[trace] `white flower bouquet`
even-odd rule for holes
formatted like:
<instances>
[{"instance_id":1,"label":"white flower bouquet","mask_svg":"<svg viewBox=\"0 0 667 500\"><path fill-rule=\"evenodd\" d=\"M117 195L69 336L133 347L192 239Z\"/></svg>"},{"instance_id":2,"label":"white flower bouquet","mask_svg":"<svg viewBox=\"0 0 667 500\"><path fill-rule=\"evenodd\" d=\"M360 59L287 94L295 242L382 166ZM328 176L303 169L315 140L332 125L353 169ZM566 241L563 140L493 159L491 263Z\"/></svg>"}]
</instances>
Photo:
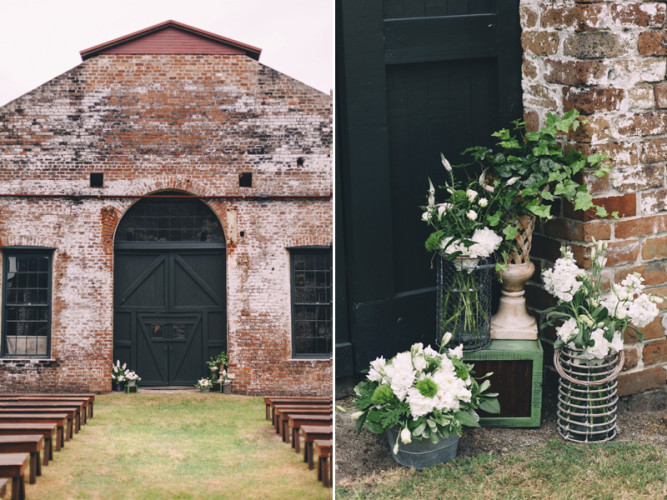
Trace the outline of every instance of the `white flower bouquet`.
<instances>
[{"instance_id":1,"label":"white flower bouquet","mask_svg":"<svg viewBox=\"0 0 667 500\"><path fill-rule=\"evenodd\" d=\"M125 376L126 380L130 382L137 382L141 380L141 377L133 371L126 371Z\"/></svg>"},{"instance_id":2,"label":"white flower bouquet","mask_svg":"<svg viewBox=\"0 0 667 500\"><path fill-rule=\"evenodd\" d=\"M400 429L400 442L407 444L414 440L428 439L435 443L454 434L461 435L463 426L479 427L477 408L493 414L500 411L496 393L487 392L491 383L485 379L481 384L473 377L472 366L462 362L462 346L442 352L436 351L417 342L409 351L399 353L388 361L381 357L372 362L366 379L355 387L356 398L353 404L359 411L352 414L359 433L364 426L374 433L381 433L388 429ZM397 439L393 452L398 453L399 443ZM451 338L450 334L443 341L443 347Z\"/></svg>"},{"instance_id":3,"label":"white flower bouquet","mask_svg":"<svg viewBox=\"0 0 667 500\"><path fill-rule=\"evenodd\" d=\"M602 270L606 262L607 243L595 242L592 248L592 271L588 273L576 265L572 252L567 248L561 248L562 257L557 260L553 268L544 271L542 276L546 290L558 299L557 305L545 311L547 320L545 326L563 322L556 328L557 338L553 348L559 349L565 346L569 348L582 351L580 355L583 359L598 360L623 349L623 334L627 327L633 329L640 339L644 337L637 328L642 328L652 321L659 313L657 305L663 301L662 296L643 293L645 286L642 278L638 273L630 274L619 284L612 283L610 291L605 293L602 289Z\"/></svg>"},{"instance_id":4,"label":"white flower bouquet","mask_svg":"<svg viewBox=\"0 0 667 500\"><path fill-rule=\"evenodd\" d=\"M211 389L213 382L208 378L201 378L203 379L199 379L195 385L195 387L201 390L202 391Z\"/></svg>"},{"instance_id":5,"label":"white flower bouquet","mask_svg":"<svg viewBox=\"0 0 667 500\"><path fill-rule=\"evenodd\" d=\"M117 383L123 382L126 380L125 375L127 368L127 363L120 364L120 360L117 360L115 364L112 364L112 382Z\"/></svg>"}]
</instances>

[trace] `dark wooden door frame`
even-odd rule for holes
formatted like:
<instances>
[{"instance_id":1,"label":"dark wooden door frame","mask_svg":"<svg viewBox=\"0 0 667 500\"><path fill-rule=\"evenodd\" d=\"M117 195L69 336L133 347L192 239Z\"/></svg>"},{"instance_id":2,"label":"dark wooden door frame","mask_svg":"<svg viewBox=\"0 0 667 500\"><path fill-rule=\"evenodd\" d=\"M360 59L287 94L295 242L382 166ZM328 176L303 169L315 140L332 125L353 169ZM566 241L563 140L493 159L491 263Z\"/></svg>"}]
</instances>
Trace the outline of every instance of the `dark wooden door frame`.
<instances>
[{"instance_id":1,"label":"dark wooden door frame","mask_svg":"<svg viewBox=\"0 0 667 500\"><path fill-rule=\"evenodd\" d=\"M118 313L130 313L131 332L129 341L121 342L114 337L114 347L124 347L130 350L129 366L138 367L139 336L145 337L143 318L153 317L169 326L169 332L176 321L183 323L192 323L192 335L186 342L188 348L197 331L201 337L201 348L197 358L199 377L208 375L205 364L212 348L217 351L226 349L226 334L223 342L209 339L208 313L222 313L226 319L226 296L221 297L204 282L182 257L188 255L194 255L215 257L226 260L225 243L160 243L118 242L115 248L115 255L129 256L133 255L142 256L156 255L155 259L123 292L114 306L114 316ZM166 280L164 288L164 304L161 308L148 305L130 306L122 306L123 302L162 264L164 264ZM175 268L177 264L190 278L196 282L202 291L216 305L178 306L175 298L176 276ZM165 339L164 343L167 366L162 381L143 381L152 385L181 385L195 381L176 378L176 374L180 371L176 365L179 348L174 352L173 339ZM149 337L144 339L146 349L152 349L153 340ZM114 275L114 288L116 284L116 275L120 270L116 269ZM226 270L223 270L223 279L226 283ZM153 355L163 355L154 351ZM185 359L180 359L180 366ZM170 366L173 359L174 367ZM226 295L226 285L224 289Z\"/></svg>"},{"instance_id":2,"label":"dark wooden door frame","mask_svg":"<svg viewBox=\"0 0 667 500\"><path fill-rule=\"evenodd\" d=\"M519 0L496 0L496 13L385 19L383 1L336 0L337 67L336 128L337 141L336 174L337 219L336 236L336 377L353 375L367 366L368 361L381 354L389 355L416 341L433 343L435 310L434 287L399 290L393 271L395 265L394 240L401 237L392 225L391 173L387 167L391 163L386 85L388 66L448 61L464 58L495 58L498 78L497 93L497 109L491 110L493 130L521 116L521 62ZM470 33L478 33L470 43L456 43L470 38Z\"/></svg>"}]
</instances>

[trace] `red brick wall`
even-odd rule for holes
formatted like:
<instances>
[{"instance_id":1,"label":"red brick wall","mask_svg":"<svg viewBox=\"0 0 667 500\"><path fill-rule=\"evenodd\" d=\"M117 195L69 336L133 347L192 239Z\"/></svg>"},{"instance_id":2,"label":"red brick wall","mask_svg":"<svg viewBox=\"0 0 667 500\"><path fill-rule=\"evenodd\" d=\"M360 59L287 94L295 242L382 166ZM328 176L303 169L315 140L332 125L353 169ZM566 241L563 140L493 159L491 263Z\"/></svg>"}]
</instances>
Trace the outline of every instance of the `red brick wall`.
<instances>
[{"instance_id":1,"label":"red brick wall","mask_svg":"<svg viewBox=\"0 0 667 500\"><path fill-rule=\"evenodd\" d=\"M332 244L332 126L330 97L242 55L102 55L89 60L0 109L0 195L0 212L0 246L29 245L55 248L53 270L52 361L0 361L0 390L109 390L113 347L113 236L119 220L137 198L168 188L202 196L219 218L227 236L228 346L233 371L239 374L233 390L246 393L331 394L332 360L291 360L289 257L286 247L297 241L327 245ZM89 173L104 172L104 188L89 188ZM240 172L253 172L253 187L239 187Z\"/></svg>"},{"instance_id":2,"label":"red brick wall","mask_svg":"<svg viewBox=\"0 0 667 500\"><path fill-rule=\"evenodd\" d=\"M556 258L560 244L570 243L580 264L590 267L590 246L592 238L609 241L607 280L619 281L630 272L640 272L653 293L667 294L667 186L665 167L667 160L667 51L663 42L667 39L665 2L604 1L577 1L544 2L537 0L521 0L522 44L524 52L523 77L525 119L533 129L544 122L547 111L562 113L574 107L588 118L588 123L569 139L585 152L605 151L610 154L611 175L602 180L588 179L596 202L620 213L620 220L592 220L565 208L562 217L546 225L536 237L535 254L538 269ZM667 363L667 301L662 304L661 317L645 328L643 342L632 335L626 335L626 366L619 378L619 395L627 395L665 387ZM530 296L539 297L532 304L538 308L544 306L549 298L533 283ZM546 337L553 340L553 332L546 332Z\"/></svg>"}]
</instances>

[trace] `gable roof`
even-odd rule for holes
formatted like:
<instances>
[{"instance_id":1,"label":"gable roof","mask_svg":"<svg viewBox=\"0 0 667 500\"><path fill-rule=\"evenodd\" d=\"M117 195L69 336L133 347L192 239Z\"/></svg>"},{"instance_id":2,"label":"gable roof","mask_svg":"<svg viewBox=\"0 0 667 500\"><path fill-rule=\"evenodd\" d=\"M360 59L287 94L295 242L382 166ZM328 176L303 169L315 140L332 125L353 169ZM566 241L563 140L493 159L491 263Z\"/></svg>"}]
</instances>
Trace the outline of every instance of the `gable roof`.
<instances>
[{"instance_id":1,"label":"gable roof","mask_svg":"<svg viewBox=\"0 0 667 500\"><path fill-rule=\"evenodd\" d=\"M244 54L256 60L260 57L261 49L171 20L153 26L87 49L80 51L81 56L83 61L102 54Z\"/></svg>"}]
</instances>

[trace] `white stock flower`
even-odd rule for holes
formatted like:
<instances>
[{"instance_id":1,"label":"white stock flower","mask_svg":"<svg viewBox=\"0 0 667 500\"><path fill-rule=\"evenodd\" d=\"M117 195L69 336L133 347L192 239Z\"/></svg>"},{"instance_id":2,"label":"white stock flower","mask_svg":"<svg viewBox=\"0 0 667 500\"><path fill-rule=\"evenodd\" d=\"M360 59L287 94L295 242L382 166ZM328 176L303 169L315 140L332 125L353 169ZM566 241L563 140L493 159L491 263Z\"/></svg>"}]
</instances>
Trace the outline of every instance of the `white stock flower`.
<instances>
[{"instance_id":1,"label":"white stock flower","mask_svg":"<svg viewBox=\"0 0 667 500\"><path fill-rule=\"evenodd\" d=\"M576 320L574 318L570 318L565 322L561 326L557 328L557 335L560 340L567 344L579 333Z\"/></svg>"},{"instance_id":2,"label":"white stock flower","mask_svg":"<svg viewBox=\"0 0 667 500\"><path fill-rule=\"evenodd\" d=\"M390 384L392 390L399 400L403 401L407 395L408 391L414 382L416 374L412 365L412 356L410 352L404 352L396 355L391 362L386 364L384 368L385 374Z\"/></svg>"},{"instance_id":3,"label":"white stock flower","mask_svg":"<svg viewBox=\"0 0 667 500\"><path fill-rule=\"evenodd\" d=\"M572 252L566 249L564 256L558 259L554 265L553 269L548 269L543 272L543 280L547 291L561 300L567 302L571 301L573 297L582 286L581 281L577 280L577 276L582 276L586 273L575 264Z\"/></svg>"},{"instance_id":4,"label":"white stock flower","mask_svg":"<svg viewBox=\"0 0 667 500\"><path fill-rule=\"evenodd\" d=\"M586 348L582 356L587 359L602 359L608 355L611 347L611 345L604 336L604 329L597 329L592 332L590 338L595 344Z\"/></svg>"},{"instance_id":5,"label":"white stock flower","mask_svg":"<svg viewBox=\"0 0 667 500\"><path fill-rule=\"evenodd\" d=\"M437 205L437 212L439 217L442 217L446 212L452 208L453 208L453 204L445 202L446 203L441 203Z\"/></svg>"},{"instance_id":6,"label":"white stock flower","mask_svg":"<svg viewBox=\"0 0 667 500\"><path fill-rule=\"evenodd\" d=\"M478 194L475 190L471 189L469 189L466 191L466 195L468 199L471 203L477 198Z\"/></svg>"},{"instance_id":7,"label":"white stock flower","mask_svg":"<svg viewBox=\"0 0 667 500\"><path fill-rule=\"evenodd\" d=\"M648 295L642 294L629 305L628 311L632 324L640 328L647 325L659 314L659 310L657 306Z\"/></svg>"},{"instance_id":8,"label":"white stock flower","mask_svg":"<svg viewBox=\"0 0 667 500\"><path fill-rule=\"evenodd\" d=\"M619 352L624 349L624 345L622 336L620 332L621 331L616 331L613 336L611 344L611 347L617 352Z\"/></svg>"},{"instance_id":9,"label":"white stock flower","mask_svg":"<svg viewBox=\"0 0 667 500\"><path fill-rule=\"evenodd\" d=\"M430 214L429 211L424 211L422 215L422 221L427 222L428 222L430 218Z\"/></svg>"}]
</instances>

